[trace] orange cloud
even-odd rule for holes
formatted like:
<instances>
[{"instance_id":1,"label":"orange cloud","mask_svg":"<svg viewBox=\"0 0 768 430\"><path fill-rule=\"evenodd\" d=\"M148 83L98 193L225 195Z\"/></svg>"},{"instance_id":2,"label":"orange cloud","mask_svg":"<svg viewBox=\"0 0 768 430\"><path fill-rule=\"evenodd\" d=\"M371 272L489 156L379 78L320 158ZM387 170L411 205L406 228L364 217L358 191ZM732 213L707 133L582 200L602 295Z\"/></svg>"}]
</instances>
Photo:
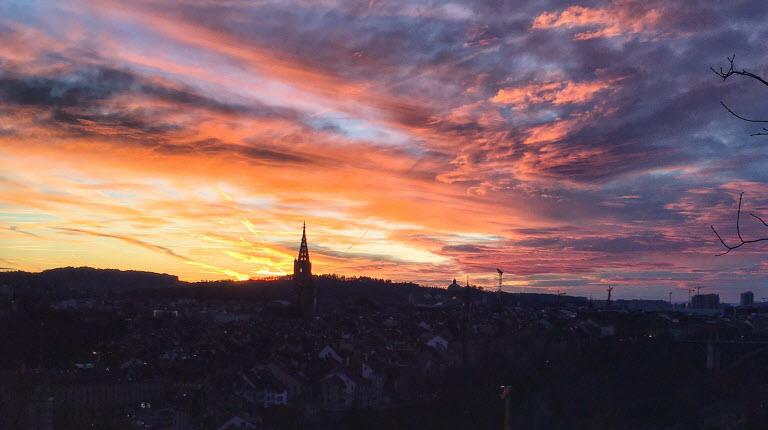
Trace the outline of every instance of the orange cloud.
<instances>
[{"instance_id":1,"label":"orange cloud","mask_svg":"<svg viewBox=\"0 0 768 430\"><path fill-rule=\"evenodd\" d=\"M15 24L2 27L3 80L0 84L0 216L0 263L26 270L73 264L144 269L178 274L184 279L246 278L290 273L303 221L307 221L313 265L317 273L364 274L436 285L460 272L493 286L495 267L504 267L515 285L548 289L561 277L631 285L631 274L620 280L617 271L685 270L687 262L651 249L643 259L616 257L617 252L649 248L660 237L689 246L679 254L702 251L677 236L669 220L680 216L697 223L712 205L690 192L677 202L648 201L640 179L627 186L589 182L625 165L660 162L659 176L701 174L695 161L672 166L654 158L636 142L651 139L637 130L661 125L650 112L631 110L613 95L625 87L617 74L638 64L619 62L621 52L604 53L616 71L582 71L593 51L556 52L552 44L516 43L531 35L500 33L482 10L450 7L348 11L332 2L301 2L297 19L266 35L274 17L256 3L230 2L202 11L190 2L183 9L151 2L92 1L66 6L66 19L55 15L39 22L72 22L59 32L49 25ZM658 33L663 10L624 0L603 8L572 7L539 15L532 28L578 29L577 39ZM564 72L498 88L499 79L529 67L507 51ZM416 19L443 20L428 31L394 32L388 25L404 14L409 29ZM365 22L363 37L352 37L368 14L388 15L387 21ZM713 220L733 211L725 198ZM315 12L317 27L301 27ZM340 7L344 13L325 13L324 7ZM668 228L655 236L640 233ZM635 115L607 116L618 111ZM632 128L620 119L638 122Z\"/></svg>"},{"instance_id":2,"label":"orange cloud","mask_svg":"<svg viewBox=\"0 0 768 430\"><path fill-rule=\"evenodd\" d=\"M643 3L632 1L616 1L611 6L603 8L593 8L581 6L571 6L563 10L546 12L539 15L533 20L532 29L571 28L582 28L586 27L594 29L579 32L574 36L574 40L585 40L604 37L613 37L630 34L653 33L657 30L662 13L659 9L643 7Z\"/></svg>"},{"instance_id":3,"label":"orange cloud","mask_svg":"<svg viewBox=\"0 0 768 430\"><path fill-rule=\"evenodd\" d=\"M298 57L272 51L251 41L247 42L229 33L185 21L184 16L170 16L147 7L126 6L122 3L109 0L97 0L89 2L97 13L107 16L119 16L130 21L150 25L153 30L179 43L207 52L226 57L266 80L257 80L258 84L242 82L249 87L272 93L276 91L272 81L289 85L283 95L284 101L306 106L314 104L320 109L335 109L352 115L373 114L383 124L407 129L423 126L430 114L412 100L396 97L363 81L346 80L332 73L317 68ZM185 70L200 75L212 75L206 71L179 67L165 61L159 60L150 63L164 68L169 67L177 71Z\"/></svg>"},{"instance_id":4,"label":"orange cloud","mask_svg":"<svg viewBox=\"0 0 768 430\"><path fill-rule=\"evenodd\" d=\"M546 143L560 140L567 136L577 125L577 121L573 120L562 120L531 127L528 131L528 135L523 142L524 144L528 145Z\"/></svg>"},{"instance_id":5,"label":"orange cloud","mask_svg":"<svg viewBox=\"0 0 768 430\"><path fill-rule=\"evenodd\" d=\"M512 105L520 109L532 104L549 103L556 105L562 105L584 103L590 101L599 93L603 91L614 90L620 79L605 79L601 80L583 82L563 81L557 81L545 83L535 83L500 89L491 101L497 104Z\"/></svg>"},{"instance_id":6,"label":"orange cloud","mask_svg":"<svg viewBox=\"0 0 768 430\"><path fill-rule=\"evenodd\" d=\"M77 228L57 227L58 230L66 232L116 239L124 242L138 246L154 251L166 254L175 258L188 262L192 260L187 257L178 254L169 248L153 244L134 238L122 235L118 235L83 229Z\"/></svg>"},{"instance_id":7,"label":"orange cloud","mask_svg":"<svg viewBox=\"0 0 768 430\"><path fill-rule=\"evenodd\" d=\"M562 87L562 83L558 82L553 82L542 84L531 84L523 86L500 89L497 93L490 101L500 104L525 105L530 104L541 103L554 100L554 96Z\"/></svg>"}]
</instances>

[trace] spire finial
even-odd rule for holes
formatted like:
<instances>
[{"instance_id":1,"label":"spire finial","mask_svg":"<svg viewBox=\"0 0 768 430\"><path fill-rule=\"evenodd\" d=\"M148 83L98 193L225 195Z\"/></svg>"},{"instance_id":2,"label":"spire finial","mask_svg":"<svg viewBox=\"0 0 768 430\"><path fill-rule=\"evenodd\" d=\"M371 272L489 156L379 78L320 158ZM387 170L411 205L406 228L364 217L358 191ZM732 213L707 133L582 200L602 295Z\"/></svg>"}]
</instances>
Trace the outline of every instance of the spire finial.
<instances>
[{"instance_id":1,"label":"spire finial","mask_svg":"<svg viewBox=\"0 0 768 430\"><path fill-rule=\"evenodd\" d=\"M298 259L300 261L304 260L308 261L309 259L307 242L306 235L306 224L304 221L302 229L302 235Z\"/></svg>"}]
</instances>

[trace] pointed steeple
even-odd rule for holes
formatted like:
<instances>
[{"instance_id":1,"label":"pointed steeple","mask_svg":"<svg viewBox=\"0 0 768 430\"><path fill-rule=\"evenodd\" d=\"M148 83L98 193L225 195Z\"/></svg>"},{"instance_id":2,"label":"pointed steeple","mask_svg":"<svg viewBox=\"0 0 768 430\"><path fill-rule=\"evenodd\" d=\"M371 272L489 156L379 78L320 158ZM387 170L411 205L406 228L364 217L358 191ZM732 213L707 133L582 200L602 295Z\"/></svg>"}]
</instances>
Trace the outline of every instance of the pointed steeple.
<instances>
[{"instance_id":1,"label":"pointed steeple","mask_svg":"<svg viewBox=\"0 0 768 430\"><path fill-rule=\"evenodd\" d=\"M470 284L468 279L468 275L467 274L466 285L466 286L464 290L465 294L465 309L469 309L470 304L471 300L470 298L471 290ZM465 313L465 317L467 316Z\"/></svg>"},{"instance_id":2,"label":"pointed steeple","mask_svg":"<svg viewBox=\"0 0 768 430\"><path fill-rule=\"evenodd\" d=\"M297 261L309 261L308 247L307 243L306 234L306 222L303 225L303 230L299 253Z\"/></svg>"},{"instance_id":3,"label":"pointed steeple","mask_svg":"<svg viewBox=\"0 0 768 430\"><path fill-rule=\"evenodd\" d=\"M302 229L302 237L298 256L294 261L294 272L293 276L295 297L295 309L302 315L306 317L314 314L316 299L312 278L311 265L308 249L306 234L306 223L304 223Z\"/></svg>"}]
</instances>

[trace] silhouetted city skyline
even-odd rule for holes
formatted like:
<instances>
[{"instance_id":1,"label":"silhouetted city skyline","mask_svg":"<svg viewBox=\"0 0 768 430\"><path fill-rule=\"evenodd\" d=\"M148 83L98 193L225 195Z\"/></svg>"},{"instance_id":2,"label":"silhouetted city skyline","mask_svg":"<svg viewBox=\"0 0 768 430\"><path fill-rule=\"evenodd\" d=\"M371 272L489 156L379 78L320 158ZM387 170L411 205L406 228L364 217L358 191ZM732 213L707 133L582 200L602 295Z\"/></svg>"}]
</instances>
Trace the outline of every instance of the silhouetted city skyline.
<instances>
[{"instance_id":1,"label":"silhouetted city skyline","mask_svg":"<svg viewBox=\"0 0 768 430\"><path fill-rule=\"evenodd\" d=\"M486 288L497 285L496 268L504 270L505 287L598 296L613 284L617 298L687 300L687 289L705 287L733 304L746 289L768 297L764 263L766 241L727 254L710 226L715 227L729 247L740 245L733 218L743 191L743 240L761 239L764 226L750 213L768 219L764 139L761 121L765 86L753 77L765 76L765 7L759 0L685 3L600 0L583 3L545 0L512 3L404 1L346 2L135 2L87 1L4 2L0 7L0 211L0 268L36 272L56 267L85 266L172 273L187 281L262 278L293 274L294 231L305 220L313 229L313 270L317 273L359 274L436 286L465 275Z\"/></svg>"},{"instance_id":2,"label":"silhouetted city skyline","mask_svg":"<svg viewBox=\"0 0 768 430\"><path fill-rule=\"evenodd\" d=\"M768 125L768 9L764 0L700 1L624 0L331 0L228 1L0 0L0 430L268 430L511 429L762 430L768 420Z\"/></svg>"}]
</instances>

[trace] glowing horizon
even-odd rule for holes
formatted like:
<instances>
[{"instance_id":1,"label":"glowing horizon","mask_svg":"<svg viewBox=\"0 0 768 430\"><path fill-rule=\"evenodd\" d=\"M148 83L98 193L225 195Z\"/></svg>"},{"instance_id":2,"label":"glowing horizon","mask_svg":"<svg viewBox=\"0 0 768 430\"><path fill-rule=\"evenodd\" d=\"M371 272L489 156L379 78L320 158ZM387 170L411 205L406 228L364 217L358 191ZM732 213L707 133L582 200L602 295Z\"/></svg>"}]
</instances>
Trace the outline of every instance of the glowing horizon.
<instances>
[{"instance_id":1,"label":"glowing horizon","mask_svg":"<svg viewBox=\"0 0 768 430\"><path fill-rule=\"evenodd\" d=\"M577 3L545 0L506 6L486 2L312 1L217 2L190 0L163 3L86 0L69 2L8 0L0 9L0 268L37 271L66 265L155 271L178 275L182 280L243 279L290 274L305 220L314 272L372 276L445 287L455 277L493 288L501 267L507 287L601 296L608 285L617 286L613 296L665 299L670 290L681 301L689 288L703 286L733 302L744 289L767 295L765 247L757 244L722 257L710 223L732 238L737 195L744 190L747 209L768 215L767 145L721 108L719 100L735 101L745 113L755 112L765 95L749 81L720 81L707 68L720 65L736 50L740 67L766 71L764 35L768 32L768 12L759 1L740 1L737 6L706 1L686 6L659 1L615 0ZM760 234L759 226L744 222L747 234Z\"/></svg>"}]
</instances>

